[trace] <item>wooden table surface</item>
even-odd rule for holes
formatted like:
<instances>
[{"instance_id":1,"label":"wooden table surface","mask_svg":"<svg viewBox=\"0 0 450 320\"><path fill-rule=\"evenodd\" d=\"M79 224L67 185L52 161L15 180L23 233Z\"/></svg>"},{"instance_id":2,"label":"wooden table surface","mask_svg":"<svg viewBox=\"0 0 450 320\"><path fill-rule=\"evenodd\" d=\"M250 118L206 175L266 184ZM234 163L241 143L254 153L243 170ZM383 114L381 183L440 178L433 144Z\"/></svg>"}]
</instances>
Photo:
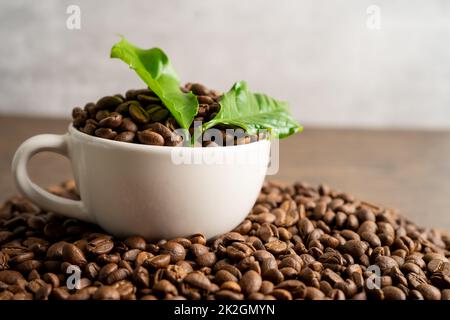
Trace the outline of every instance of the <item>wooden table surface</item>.
<instances>
[{"instance_id":1,"label":"wooden table surface","mask_svg":"<svg viewBox=\"0 0 450 320\"><path fill-rule=\"evenodd\" d=\"M280 142L280 169L277 174L267 178L291 181L303 181L314 184L325 183L336 189L354 194L360 199L367 200L385 206L397 209L412 220L423 226L436 227L450 230L450 131L356 130L306 128L304 132ZM10 170L11 161L15 150L26 138L42 133L64 133L70 120L56 119L46 119L0 116L0 202L16 192ZM43 187L55 184L72 177L69 160L55 154L43 153L36 156L30 163L29 168L32 179Z\"/></svg>"}]
</instances>

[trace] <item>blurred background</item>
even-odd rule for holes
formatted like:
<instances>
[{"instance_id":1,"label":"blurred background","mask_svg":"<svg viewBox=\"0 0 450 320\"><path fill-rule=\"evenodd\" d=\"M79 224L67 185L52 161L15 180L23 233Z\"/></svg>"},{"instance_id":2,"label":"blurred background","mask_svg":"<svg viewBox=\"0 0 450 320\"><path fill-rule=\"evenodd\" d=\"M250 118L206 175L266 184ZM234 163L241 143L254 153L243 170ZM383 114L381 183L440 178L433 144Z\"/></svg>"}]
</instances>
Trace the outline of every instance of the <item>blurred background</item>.
<instances>
[{"instance_id":1,"label":"blurred background","mask_svg":"<svg viewBox=\"0 0 450 320\"><path fill-rule=\"evenodd\" d=\"M251 1L247 0L189 0L158 1L146 0L123 1L115 0L41 1L0 0L0 114L14 114L59 117L68 117L71 109L108 94L123 92L129 88L143 87L141 80L120 61L108 59L110 48L119 39L117 34L122 34L141 47L161 47L167 52L183 82L200 82L217 89L226 90L237 80L247 80L252 90L267 93L276 98L289 101L296 117L304 125L340 127L450 128L450 70L447 66L450 62L450 2L445 0L381 0L377 1L351 0L326 1L316 0ZM69 5L76 5L80 10L80 28L74 26Z\"/></svg>"}]
</instances>

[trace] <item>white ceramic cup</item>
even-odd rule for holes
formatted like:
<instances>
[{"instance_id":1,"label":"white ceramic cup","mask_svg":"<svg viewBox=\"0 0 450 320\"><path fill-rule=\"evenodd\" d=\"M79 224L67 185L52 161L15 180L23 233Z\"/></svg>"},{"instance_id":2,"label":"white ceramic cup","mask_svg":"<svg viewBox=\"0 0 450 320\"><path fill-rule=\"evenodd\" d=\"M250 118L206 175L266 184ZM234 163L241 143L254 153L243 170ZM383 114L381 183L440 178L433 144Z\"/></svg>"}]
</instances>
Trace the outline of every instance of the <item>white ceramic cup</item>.
<instances>
[{"instance_id":1,"label":"white ceramic cup","mask_svg":"<svg viewBox=\"0 0 450 320\"><path fill-rule=\"evenodd\" d=\"M270 141L264 140L244 145L206 148L152 146L120 142L95 137L82 133L70 125L65 135L45 134L35 136L25 141L17 150L12 163L13 174L19 191L44 209L70 217L98 224L106 231L120 237L135 235L140 235L150 240L192 235L196 233L202 233L208 238L230 231L242 221L251 209L263 183L269 160L270 148ZM76 183L80 194L81 202L62 198L46 191L32 182L27 174L27 163L32 156L42 151L52 151L66 156L70 159ZM187 155L191 155L196 163L186 163Z\"/></svg>"}]
</instances>

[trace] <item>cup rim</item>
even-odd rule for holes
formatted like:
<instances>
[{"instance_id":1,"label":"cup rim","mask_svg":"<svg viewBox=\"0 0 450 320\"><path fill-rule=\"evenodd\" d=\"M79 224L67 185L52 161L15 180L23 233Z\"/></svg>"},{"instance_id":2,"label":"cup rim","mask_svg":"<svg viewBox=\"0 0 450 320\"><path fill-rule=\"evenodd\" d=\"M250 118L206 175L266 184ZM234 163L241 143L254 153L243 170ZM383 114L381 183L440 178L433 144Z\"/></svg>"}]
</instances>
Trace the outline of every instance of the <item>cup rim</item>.
<instances>
[{"instance_id":1,"label":"cup rim","mask_svg":"<svg viewBox=\"0 0 450 320\"><path fill-rule=\"evenodd\" d=\"M91 143L99 144L103 144L109 146L114 146L115 148L136 150L145 151L156 151L165 152L163 151L172 152L176 147L178 151L179 150L191 150L197 152L216 152L219 150L229 150L229 152L237 151L241 149L256 147L262 144L270 143L270 140L262 140L245 144L228 146L224 147L214 147L210 148L206 147L194 147L178 146L174 147L170 146L160 146L130 143L106 139L90 135L82 132L73 126L72 121L69 125L68 129L68 133L79 139Z\"/></svg>"}]
</instances>

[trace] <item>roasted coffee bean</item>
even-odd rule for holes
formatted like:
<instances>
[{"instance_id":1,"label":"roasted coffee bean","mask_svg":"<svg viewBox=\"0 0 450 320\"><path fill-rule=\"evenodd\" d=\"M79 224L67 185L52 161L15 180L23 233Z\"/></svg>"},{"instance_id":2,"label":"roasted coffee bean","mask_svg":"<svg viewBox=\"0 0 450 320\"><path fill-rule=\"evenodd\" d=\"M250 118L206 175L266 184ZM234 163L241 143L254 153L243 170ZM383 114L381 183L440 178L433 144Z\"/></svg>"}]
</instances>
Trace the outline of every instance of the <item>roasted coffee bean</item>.
<instances>
[{"instance_id":1,"label":"roasted coffee bean","mask_svg":"<svg viewBox=\"0 0 450 320\"><path fill-rule=\"evenodd\" d=\"M382 288L382 290L384 295L384 299L387 300L405 300L406 298L406 296L404 292L400 289L396 287L390 286L386 286Z\"/></svg>"},{"instance_id":2,"label":"roasted coffee bean","mask_svg":"<svg viewBox=\"0 0 450 320\"><path fill-rule=\"evenodd\" d=\"M59 238L64 235L65 231L63 226L57 223L55 223L49 222L51 223L47 223L44 228L44 233L47 237L52 238Z\"/></svg>"},{"instance_id":3,"label":"roasted coffee bean","mask_svg":"<svg viewBox=\"0 0 450 320\"><path fill-rule=\"evenodd\" d=\"M269 252L270 252L273 254L278 255L286 252L287 248L287 243L280 240L275 240L265 244L265 246Z\"/></svg>"},{"instance_id":4,"label":"roasted coffee bean","mask_svg":"<svg viewBox=\"0 0 450 320\"><path fill-rule=\"evenodd\" d=\"M186 251L184 247L180 244L174 241L168 241L161 246L161 250L160 253L162 254L166 254L170 255L171 259L171 263L175 263L181 260L184 260L186 255Z\"/></svg>"},{"instance_id":5,"label":"roasted coffee bean","mask_svg":"<svg viewBox=\"0 0 450 320\"><path fill-rule=\"evenodd\" d=\"M215 279L218 284L220 284L224 282L237 282L238 280L238 278L230 272L226 270L219 270L215 275Z\"/></svg>"},{"instance_id":6,"label":"roasted coffee bean","mask_svg":"<svg viewBox=\"0 0 450 320\"><path fill-rule=\"evenodd\" d=\"M138 138L139 140L142 144L153 145L163 146L165 142L163 137L159 134L149 129L147 130L141 131L137 133Z\"/></svg>"},{"instance_id":7,"label":"roasted coffee bean","mask_svg":"<svg viewBox=\"0 0 450 320\"><path fill-rule=\"evenodd\" d=\"M99 110L106 109L110 109L108 110L114 109L120 104L124 101L120 98L116 96L106 96L97 101L96 106Z\"/></svg>"},{"instance_id":8,"label":"roasted coffee bean","mask_svg":"<svg viewBox=\"0 0 450 320\"><path fill-rule=\"evenodd\" d=\"M138 130L138 128L136 124L129 118L124 118L119 128L121 131L130 132L136 133Z\"/></svg>"},{"instance_id":9,"label":"roasted coffee bean","mask_svg":"<svg viewBox=\"0 0 450 320\"><path fill-rule=\"evenodd\" d=\"M83 266L88 263L83 253L79 248L72 244L68 243L65 243L62 249L62 256L63 260L72 264L79 266Z\"/></svg>"},{"instance_id":10,"label":"roasted coffee bean","mask_svg":"<svg viewBox=\"0 0 450 320\"><path fill-rule=\"evenodd\" d=\"M163 108L159 110L151 113L149 115L150 121L155 122L164 122L167 118L169 115L169 111L166 109Z\"/></svg>"},{"instance_id":11,"label":"roasted coffee bean","mask_svg":"<svg viewBox=\"0 0 450 320\"><path fill-rule=\"evenodd\" d=\"M34 258L34 253L32 252L24 252L22 253L17 255L9 259L9 264L12 265L17 265L28 260L30 260Z\"/></svg>"},{"instance_id":12,"label":"roasted coffee bean","mask_svg":"<svg viewBox=\"0 0 450 320\"><path fill-rule=\"evenodd\" d=\"M146 110L144 110L141 106L132 104L134 105L130 105L129 109L129 113L132 119L138 124L144 124L148 123L150 119L149 115Z\"/></svg>"},{"instance_id":13,"label":"roasted coffee bean","mask_svg":"<svg viewBox=\"0 0 450 320\"><path fill-rule=\"evenodd\" d=\"M56 274L52 273L45 273L42 278L45 282L49 283L53 288L59 287L60 283L60 279L59 278Z\"/></svg>"},{"instance_id":14,"label":"roasted coffee bean","mask_svg":"<svg viewBox=\"0 0 450 320\"><path fill-rule=\"evenodd\" d=\"M210 288L211 284L210 280L202 273L197 271L194 271L190 273L184 278L184 282L201 289L207 290Z\"/></svg>"},{"instance_id":15,"label":"roasted coffee bean","mask_svg":"<svg viewBox=\"0 0 450 320\"><path fill-rule=\"evenodd\" d=\"M344 252L348 253L354 257L357 258L361 257L366 251L368 249L368 245L364 242L359 240L348 240L343 246L343 248Z\"/></svg>"},{"instance_id":16,"label":"roasted coffee bean","mask_svg":"<svg viewBox=\"0 0 450 320\"><path fill-rule=\"evenodd\" d=\"M195 95L200 96L208 96L209 92L207 88L203 85L198 83L193 83L190 87L190 89Z\"/></svg>"},{"instance_id":17,"label":"roasted coffee bean","mask_svg":"<svg viewBox=\"0 0 450 320\"><path fill-rule=\"evenodd\" d=\"M118 300L120 299L120 295L118 291L114 288L111 286L102 286L96 290L93 296L93 299L98 300Z\"/></svg>"},{"instance_id":18,"label":"roasted coffee bean","mask_svg":"<svg viewBox=\"0 0 450 320\"><path fill-rule=\"evenodd\" d=\"M387 270L388 271L392 269L394 267L398 267L398 263L393 258L386 256L378 256L375 260L375 262L381 269L383 271Z\"/></svg>"},{"instance_id":19,"label":"roasted coffee bean","mask_svg":"<svg viewBox=\"0 0 450 320\"><path fill-rule=\"evenodd\" d=\"M132 249L136 249L145 250L146 248L146 243L144 238L137 236L132 236L134 237L129 237L125 240L125 244L130 248Z\"/></svg>"},{"instance_id":20,"label":"roasted coffee bean","mask_svg":"<svg viewBox=\"0 0 450 320\"><path fill-rule=\"evenodd\" d=\"M242 277L239 283L241 288L244 293L248 294L259 291L261 287L262 283L262 279L260 275L256 272L252 270L248 270Z\"/></svg>"},{"instance_id":21,"label":"roasted coffee bean","mask_svg":"<svg viewBox=\"0 0 450 320\"><path fill-rule=\"evenodd\" d=\"M101 138L108 139L113 139L117 136L117 132L112 130L111 128L100 128L95 130L95 135Z\"/></svg>"},{"instance_id":22,"label":"roasted coffee bean","mask_svg":"<svg viewBox=\"0 0 450 320\"><path fill-rule=\"evenodd\" d=\"M176 287L170 282L167 280L164 279L159 281L153 286L153 290L156 292L159 292L164 294L165 295L170 294L174 295L178 295L178 291Z\"/></svg>"},{"instance_id":23,"label":"roasted coffee bean","mask_svg":"<svg viewBox=\"0 0 450 320\"><path fill-rule=\"evenodd\" d=\"M105 254L109 253L113 248L114 244L109 238L99 237L93 240L92 240L87 244L86 249L89 252L96 255Z\"/></svg>"},{"instance_id":24,"label":"roasted coffee bean","mask_svg":"<svg viewBox=\"0 0 450 320\"><path fill-rule=\"evenodd\" d=\"M86 265L85 270L85 271L87 275L90 279L96 279L99 273L100 269L99 265L97 263L93 262L90 262Z\"/></svg>"},{"instance_id":25,"label":"roasted coffee bean","mask_svg":"<svg viewBox=\"0 0 450 320\"><path fill-rule=\"evenodd\" d=\"M147 130L149 129L162 136L165 142L165 145L174 145L179 142L177 138L174 134L169 128L162 124L158 122L157 122L146 125L145 127Z\"/></svg>"},{"instance_id":26,"label":"roasted coffee bean","mask_svg":"<svg viewBox=\"0 0 450 320\"><path fill-rule=\"evenodd\" d=\"M307 286L306 291L305 299L312 300L320 300L324 298L325 296L323 292L318 289L314 287L308 287Z\"/></svg>"},{"instance_id":27,"label":"roasted coffee bean","mask_svg":"<svg viewBox=\"0 0 450 320\"><path fill-rule=\"evenodd\" d=\"M109 117L110 113L108 110L101 110L97 112L95 116L95 120L99 123L97 124L100 125L100 122L104 119L108 117Z\"/></svg>"},{"instance_id":28,"label":"roasted coffee bean","mask_svg":"<svg viewBox=\"0 0 450 320\"><path fill-rule=\"evenodd\" d=\"M160 103L161 101L158 97L146 94L139 94L138 93L137 98L140 102L147 103Z\"/></svg>"},{"instance_id":29,"label":"roasted coffee bean","mask_svg":"<svg viewBox=\"0 0 450 320\"><path fill-rule=\"evenodd\" d=\"M450 289L445 289L442 291L442 295L441 299L444 300L450 300Z\"/></svg>"},{"instance_id":30,"label":"roasted coffee bean","mask_svg":"<svg viewBox=\"0 0 450 320\"><path fill-rule=\"evenodd\" d=\"M13 270L2 270L4 271L0 271L0 281L10 285L16 285L20 283L21 282L25 282L25 280L21 273L18 272Z\"/></svg>"},{"instance_id":31,"label":"roasted coffee bean","mask_svg":"<svg viewBox=\"0 0 450 320\"><path fill-rule=\"evenodd\" d=\"M433 273L438 272L442 272L450 275L450 263L448 262L446 262L440 259L433 259L428 262L427 267L428 271L432 272Z\"/></svg>"},{"instance_id":32,"label":"roasted coffee bean","mask_svg":"<svg viewBox=\"0 0 450 320\"><path fill-rule=\"evenodd\" d=\"M57 300L67 300L70 296L69 291L68 293L67 289L59 287L60 288L53 288L52 292L51 293L51 297Z\"/></svg>"},{"instance_id":33,"label":"roasted coffee bean","mask_svg":"<svg viewBox=\"0 0 450 320\"><path fill-rule=\"evenodd\" d=\"M119 268L109 273L106 278L105 281L106 284L110 285L119 281L126 279L130 274L129 270L128 270L125 268Z\"/></svg>"},{"instance_id":34,"label":"roasted coffee bean","mask_svg":"<svg viewBox=\"0 0 450 320\"><path fill-rule=\"evenodd\" d=\"M124 142L133 142L133 141L135 137L135 133L131 131L126 131L118 134L114 139L114 140Z\"/></svg>"},{"instance_id":35,"label":"roasted coffee bean","mask_svg":"<svg viewBox=\"0 0 450 320\"><path fill-rule=\"evenodd\" d=\"M72 113L73 123L75 127L77 127L84 126L86 121L88 118L88 112L78 107L77 107L73 109Z\"/></svg>"},{"instance_id":36,"label":"roasted coffee bean","mask_svg":"<svg viewBox=\"0 0 450 320\"><path fill-rule=\"evenodd\" d=\"M122 123L122 120L123 118L121 114L116 112L113 112L111 113L102 119L100 120L96 119L99 121L99 124L101 127L110 128L114 129L119 127Z\"/></svg>"},{"instance_id":37,"label":"roasted coffee bean","mask_svg":"<svg viewBox=\"0 0 450 320\"><path fill-rule=\"evenodd\" d=\"M108 263L100 269L98 275L98 279L101 281L105 281L111 273L117 270L118 269L118 265L115 263Z\"/></svg>"},{"instance_id":38,"label":"roasted coffee bean","mask_svg":"<svg viewBox=\"0 0 450 320\"><path fill-rule=\"evenodd\" d=\"M431 285L424 283L419 285L418 285L416 289L422 294L425 300L441 300L441 292L435 287Z\"/></svg>"},{"instance_id":39,"label":"roasted coffee bean","mask_svg":"<svg viewBox=\"0 0 450 320\"><path fill-rule=\"evenodd\" d=\"M212 267L217 260L216 254L213 252L208 252L208 253L198 256L195 260L197 264L201 267Z\"/></svg>"}]
</instances>

